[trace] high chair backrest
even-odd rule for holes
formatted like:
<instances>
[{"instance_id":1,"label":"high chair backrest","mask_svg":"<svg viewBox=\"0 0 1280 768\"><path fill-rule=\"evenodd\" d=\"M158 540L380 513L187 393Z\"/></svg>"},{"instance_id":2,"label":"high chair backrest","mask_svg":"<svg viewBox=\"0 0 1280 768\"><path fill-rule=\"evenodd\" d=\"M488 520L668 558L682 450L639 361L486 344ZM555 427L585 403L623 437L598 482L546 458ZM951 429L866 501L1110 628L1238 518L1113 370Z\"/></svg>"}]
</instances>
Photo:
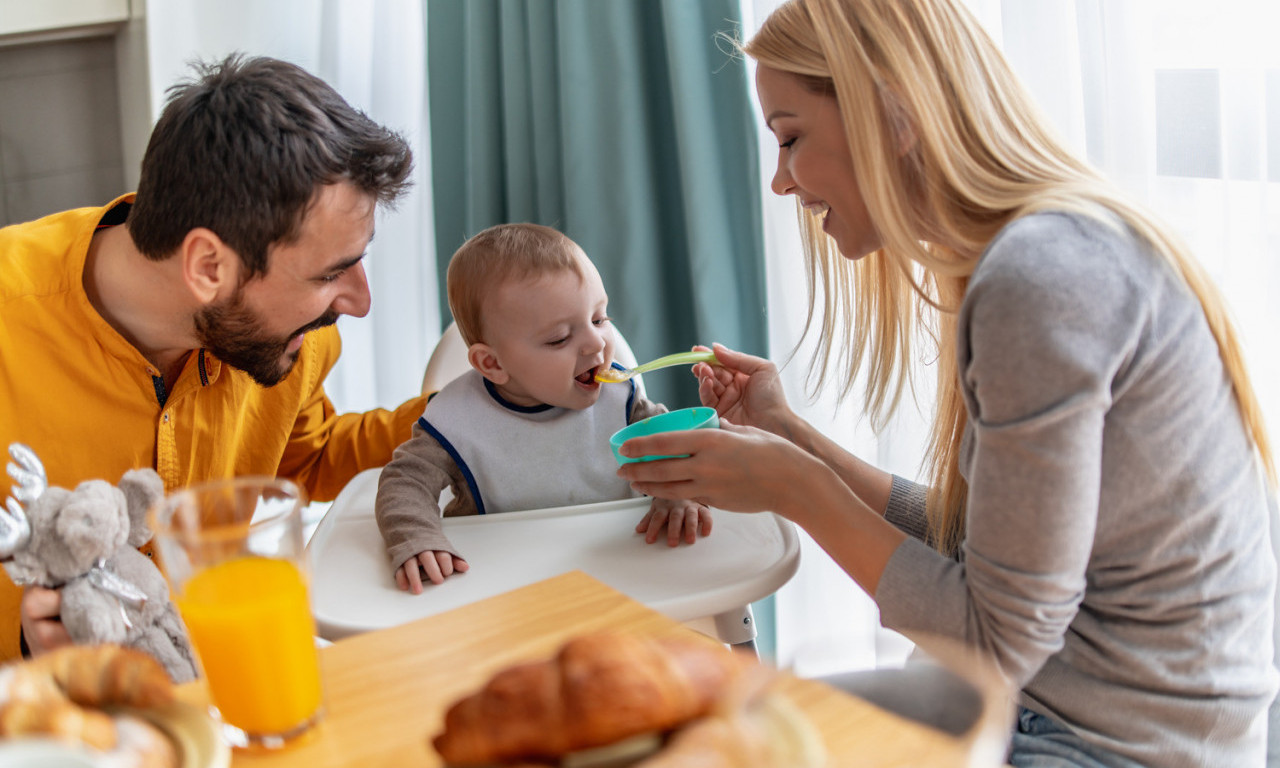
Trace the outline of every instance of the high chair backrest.
<instances>
[{"instance_id":1,"label":"high chair backrest","mask_svg":"<svg viewBox=\"0 0 1280 768\"><path fill-rule=\"evenodd\" d=\"M452 321L443 332L432 353L425 369L422 384L422 393L426 394L437 391L470 368L467 358L467 346L456 326ZM615 329L615 357L618 363L626 367L634 367L637 363L635 356L622 334ZM643 383L639 376L635 378L639 394L645 393Z\"/></svg>"}]
</instances>

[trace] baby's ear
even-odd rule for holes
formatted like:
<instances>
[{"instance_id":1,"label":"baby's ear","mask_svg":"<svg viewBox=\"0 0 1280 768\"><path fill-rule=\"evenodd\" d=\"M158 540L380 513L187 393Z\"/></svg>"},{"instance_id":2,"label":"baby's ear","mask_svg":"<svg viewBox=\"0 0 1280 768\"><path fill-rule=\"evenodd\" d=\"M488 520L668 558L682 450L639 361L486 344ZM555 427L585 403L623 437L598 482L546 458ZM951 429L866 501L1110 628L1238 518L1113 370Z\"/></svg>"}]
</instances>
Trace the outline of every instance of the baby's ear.
<instances>
[{"instance_id":1,"label":"baby's ear","mask_svg":"<svg viewBox=\"0 0 1280 768\"><path fill-rule=\"evenodd\" d=\"M478 371L486 378L495 384L501 385L507 382L509 375L502 366L494 349L481 341L469 346L467 353L467 358L470 365Z\"/></svg>"}]
</instances>

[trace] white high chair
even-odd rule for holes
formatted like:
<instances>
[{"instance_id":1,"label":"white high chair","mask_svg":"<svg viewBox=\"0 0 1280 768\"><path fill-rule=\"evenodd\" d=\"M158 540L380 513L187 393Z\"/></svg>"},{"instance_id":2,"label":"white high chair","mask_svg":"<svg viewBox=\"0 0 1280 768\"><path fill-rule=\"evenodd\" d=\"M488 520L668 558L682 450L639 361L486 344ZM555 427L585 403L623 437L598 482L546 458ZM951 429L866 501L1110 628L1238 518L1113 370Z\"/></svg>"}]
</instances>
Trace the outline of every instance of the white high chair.
<instances>
[{"instance_id":1,"label":"white high chair","mask_svg":"<svg viewBox=\"0 0 1280 768\"><path fill-rule=\"evenodd\" d=\"M446 384L459 376L471 367L467 359L467 345L453 321L445 329L430 356L425 369L421 389L423 395L438 391Z\"/></svg>"},{"instance_id":2,"label":"white high chair","mask_svg":"<svg viewBox=\"0 0 1280 768\"><path fill-rule=\"evenodd\" d=\"M594 504L444 519L444 530L472 566L467 573L453 575L439 585L427 584L421 596L397 590L373 513L380 467L360 473L344 488L317 527L307 547L312 567L312 606L319 636L332 640L428 616L572 570L583 571L646 605L728 644L754 648L756 632L750 604L775 592L793 576L799 564L799 540L792 524L770 513L748 515L713 511L713 533L691 545L646 544L633 528L649 507L649 498L637 498ZM434 392L467 369L466 346L454 325L450 324L431 355L423 379L423 392ZM620 364L635 366L635 356L619 334L615 354Z\"/></svg>"}]
</instances>

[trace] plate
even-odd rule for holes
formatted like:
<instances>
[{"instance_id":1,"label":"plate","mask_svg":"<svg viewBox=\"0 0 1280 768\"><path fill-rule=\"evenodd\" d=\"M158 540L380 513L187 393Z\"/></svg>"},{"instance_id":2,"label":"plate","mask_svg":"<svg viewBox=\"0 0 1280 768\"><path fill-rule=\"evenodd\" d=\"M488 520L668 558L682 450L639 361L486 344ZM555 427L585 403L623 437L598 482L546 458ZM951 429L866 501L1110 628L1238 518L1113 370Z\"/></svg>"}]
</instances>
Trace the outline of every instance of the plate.
<instances>
[{"instance_id":1,"label":"plate","mask_svg":"<svg viewBox=\"0 0 1280 768\"><path fill-rule=\"evenodd\" d=\"M229 768L231 761L231 750L222 737L218 723L210 716L207 709L178 701L162 707L149 709L124 708L120 711L146 720L167 734L177 746L180 768Z\"/></svg>"},{"instance_id":2,"label":"plate","mask_svg":"<svg viewBox=\"0 0 1280 768\"><path fill-rule=\"evenodd\" d=\"M120 746L109 752L102 752L43 737L17 738L0 741L0 767L9 768L128 768L138 762L138 749L147 754L149 740L162 738L153 731L145 731L137 720L149 722L174 744L179 768L229 768L231 760L230 747L223 741L218 723L210 717L206 709L181 702L174 702L163 707L151 708L112 707L102 710L117 717Z\"/></svg>"},{"instance_id":3,"label":"plate","mask_svg":"<svg viewBox=\"0 0 1280 768\"><path fill-rule=\"evenodd\" d=\"M97 768L102 764L96 761L91 753L82 748L72 747L57 741L41 738L22 738L8 740L0 744L0 764L8 768Z\"/></svg>"}]
</instances>

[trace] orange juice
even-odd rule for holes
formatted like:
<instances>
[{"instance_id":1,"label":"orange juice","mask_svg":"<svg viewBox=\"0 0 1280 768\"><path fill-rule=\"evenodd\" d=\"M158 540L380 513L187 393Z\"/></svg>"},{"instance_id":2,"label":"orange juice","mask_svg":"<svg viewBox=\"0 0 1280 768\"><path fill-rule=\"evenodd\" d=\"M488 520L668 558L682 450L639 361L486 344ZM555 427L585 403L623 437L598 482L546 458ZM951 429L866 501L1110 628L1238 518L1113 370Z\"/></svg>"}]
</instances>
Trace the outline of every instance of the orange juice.
<instances>
[{"instance_id":1,"label":"orange juice","mask_svg":"<svg viewBox=\"0 0 1280 768\"><path fill-rule=\"evenodd\" d=\"M192 577L176 601L200 658L213 700L227 723L251 734L283 734L309 721L318 710L321 699L317 654L313 638L314 630L304 579L292 562L249 556L211 566Z\"/></svg>"}]
</instances>

